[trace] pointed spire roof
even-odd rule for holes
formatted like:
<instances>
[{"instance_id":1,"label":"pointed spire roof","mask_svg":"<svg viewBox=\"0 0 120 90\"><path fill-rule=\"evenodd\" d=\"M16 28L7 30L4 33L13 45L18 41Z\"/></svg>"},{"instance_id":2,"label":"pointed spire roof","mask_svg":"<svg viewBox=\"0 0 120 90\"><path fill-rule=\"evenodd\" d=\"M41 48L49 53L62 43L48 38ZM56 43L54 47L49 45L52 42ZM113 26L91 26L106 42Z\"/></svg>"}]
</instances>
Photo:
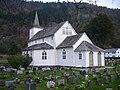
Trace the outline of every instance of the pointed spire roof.
<instances>
[{"instance_id":1,"label":"pointed spire roof","mask_svg":"<svg viewBox=\"0 0 120 90\"><path fill-rule=\"evenodd\" d=\"M42 28L41 27L39 24L39 21L37 11L36 12L36 13L33 26L36 27Z\"/></svg>"}]
</instances>

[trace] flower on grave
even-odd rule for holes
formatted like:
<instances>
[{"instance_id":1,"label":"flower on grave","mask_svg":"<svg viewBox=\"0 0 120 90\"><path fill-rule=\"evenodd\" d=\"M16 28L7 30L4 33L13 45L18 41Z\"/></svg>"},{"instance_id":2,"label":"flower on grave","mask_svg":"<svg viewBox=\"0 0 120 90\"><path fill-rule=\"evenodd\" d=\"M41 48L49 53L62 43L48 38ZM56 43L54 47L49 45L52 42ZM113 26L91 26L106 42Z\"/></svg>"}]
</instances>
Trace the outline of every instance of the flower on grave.
<instances>
[{"instance_id":1,"label":"flower on grave","mask_svg":"<svg viewBox=\"0 0 120 90\"><path fill-rule=\"evenodd\" d=\"M82 82L83 84L87 82Z\"/></svg>"}]
</instances>

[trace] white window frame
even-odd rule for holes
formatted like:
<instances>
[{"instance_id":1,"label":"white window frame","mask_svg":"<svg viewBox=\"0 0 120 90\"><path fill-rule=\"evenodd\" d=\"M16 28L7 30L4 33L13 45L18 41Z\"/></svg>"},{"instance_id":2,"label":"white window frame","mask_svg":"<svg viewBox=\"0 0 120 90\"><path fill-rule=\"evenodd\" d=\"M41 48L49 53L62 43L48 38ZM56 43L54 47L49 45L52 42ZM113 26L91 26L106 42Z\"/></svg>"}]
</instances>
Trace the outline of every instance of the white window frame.
<instances>
[{"instance_id":1,"label":"white window frame","mask_svg":"<svg viewBox=\"0 0 120 90\"><path fill-rule=\"evenodd\" d=\"M66 59L66 51L67 50L63 49L62 54L62 59Z\"/></svg>"},{"instance_id":2,"label":"white window frame","mask_svg":"<svg viewBox=\"0 0 120 90\"><path fill-rule=\"evenodd\" d=\"M47 60L47 52L44 50L42 53L42 60Z\"/></svg>"}]
</instances>

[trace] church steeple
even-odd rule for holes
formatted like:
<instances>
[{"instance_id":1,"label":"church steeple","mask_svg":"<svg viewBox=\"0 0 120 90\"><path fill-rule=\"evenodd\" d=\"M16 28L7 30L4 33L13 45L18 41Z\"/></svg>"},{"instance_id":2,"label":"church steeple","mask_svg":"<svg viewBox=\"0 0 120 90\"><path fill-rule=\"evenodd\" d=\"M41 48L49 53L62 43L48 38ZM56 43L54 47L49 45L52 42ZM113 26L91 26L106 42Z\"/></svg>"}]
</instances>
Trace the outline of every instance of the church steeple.
<instances>
[{"instance_id":1,"label":"church steeple","mask_svg":"<svg viewBox=\"0 0 120 90\"><path fill-rule=\"evenodd\" d=\"M33 24L35 27L37 27L35 26L40 27L38 17L37 10L36 13L34 21L34 24Z\"/></svg>"}]
</instances>

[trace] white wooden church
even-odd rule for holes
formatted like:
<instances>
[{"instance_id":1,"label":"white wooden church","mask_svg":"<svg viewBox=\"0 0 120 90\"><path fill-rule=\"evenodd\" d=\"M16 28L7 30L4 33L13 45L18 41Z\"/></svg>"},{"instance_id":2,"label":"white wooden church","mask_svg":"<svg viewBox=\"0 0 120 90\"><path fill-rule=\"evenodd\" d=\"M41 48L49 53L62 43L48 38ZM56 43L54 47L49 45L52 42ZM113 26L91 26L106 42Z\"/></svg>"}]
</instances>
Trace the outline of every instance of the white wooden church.
<instances>
[{"instance_id":1,"label":"white wooden church","mask_svg":"<svg viewBox=\"0 0 120 90\"><path fill-rule=\"evenodd\" d=\"M104 50L94 45L87 35L84 33L77 34L73 27L71 25L68 21L62 22L58 24L51 27L43 28L39 25L39 22L37 12L36 13L36 14L34 22L34 27L29 30L29 34L28 47L23 50L23 54L29 54L32 58L33 60L31 64L29 65L34 66L39 66L37 67L44 66L60 66L79 67L88 67L99 66L103 66L105 65L104 56Z\"/></svg>"}]
</instances>

